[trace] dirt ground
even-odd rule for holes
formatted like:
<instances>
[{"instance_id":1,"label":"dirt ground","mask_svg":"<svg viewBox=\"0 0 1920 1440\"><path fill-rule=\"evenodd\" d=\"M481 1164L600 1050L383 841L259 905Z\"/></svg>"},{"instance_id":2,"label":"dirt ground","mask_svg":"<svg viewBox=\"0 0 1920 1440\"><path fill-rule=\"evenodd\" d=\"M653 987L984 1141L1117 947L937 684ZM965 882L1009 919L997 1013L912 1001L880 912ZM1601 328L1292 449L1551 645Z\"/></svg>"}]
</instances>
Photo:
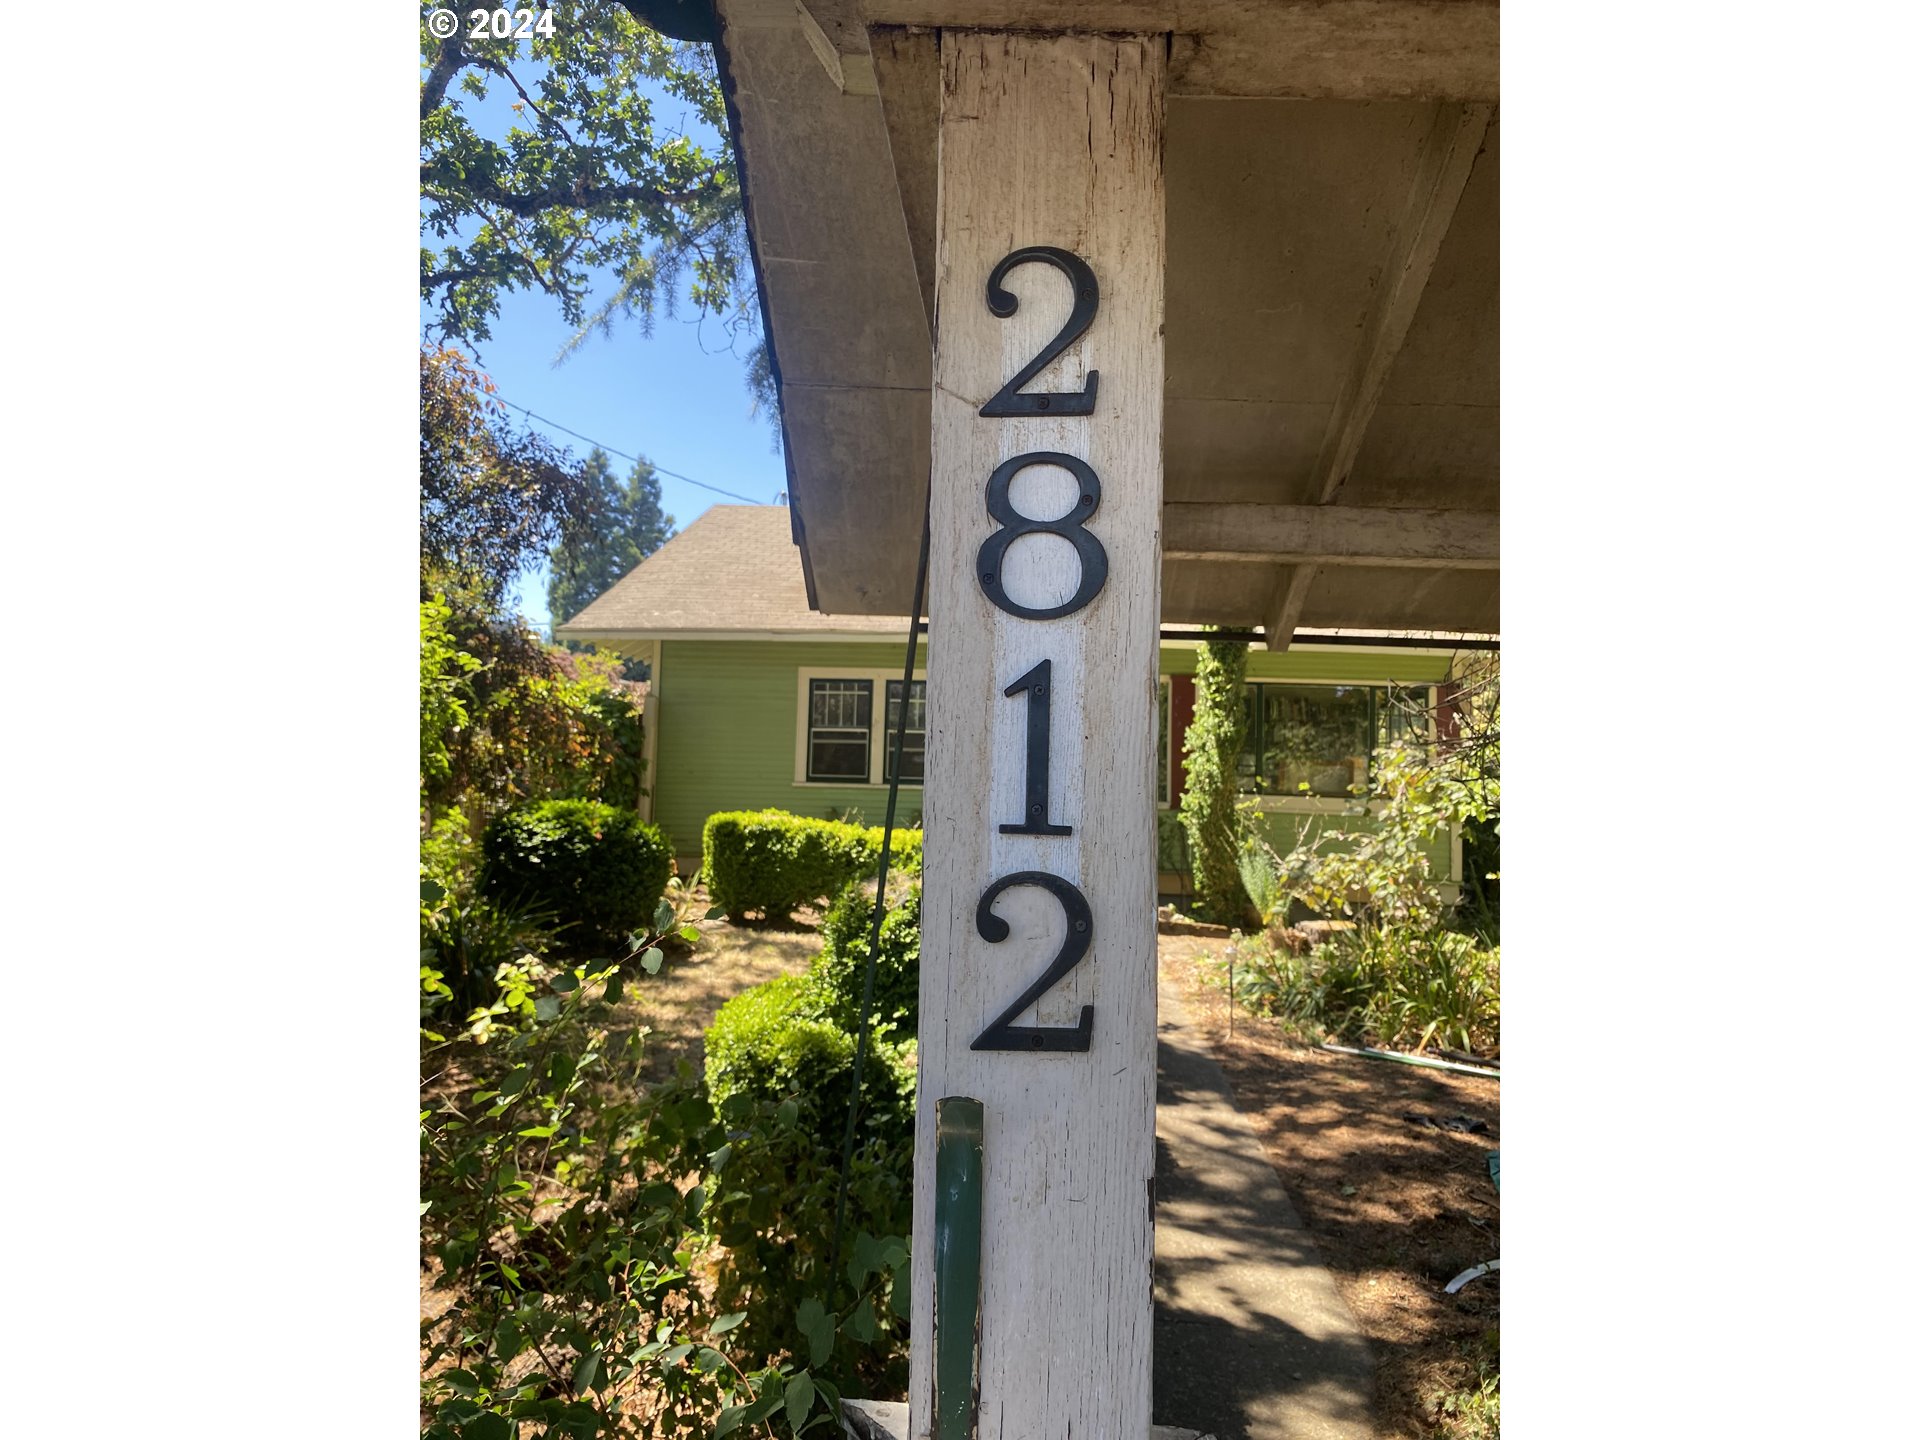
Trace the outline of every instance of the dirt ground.
<instances>
[{"instance_id":1,"label":"dirt ground","mask_svg":"<svg viewBox=\"0 0 1920 1440\"><path fill-rule=\"evenodd\" d=\"M704 1060L703 1036L720 1006L743 990L782 974L802 972L822 947L816 912L803 907L787 926L750 923L738 927L722 920L696 922L702 936L696 948L674 952L655 976L633 973L617 1012L621 1023L639 1023L651 1028L646 1043L645 1078L649 1081L668 1078L682 1058L698 1069Z\"/></svg>"},{"instance_id":2,"label":"dirt ground","mask_svg":"<svg viewBox=\"0 0 1920 1440\"><path fill-rule=\"evenodd\" d=\"M1231 1011L1224 992L1197 957L1223 950L1223 934L1161 936L1161 971L1177 986L1233 1086L1237 1105L1255 1125L1267 1153L1376 1354L1381 1435L1419 1438L1432 1434L1434 1396L1473 1383L1475 1348L1498 1329L1500 1276L1496 1271L1448 1297L1443 1288L1458 1272L1499 1255L1499 1196L1487 1172L1487 1154L1498 1147L1500 1085L1496 1081L1335 1054L1286 1037L1274 1022ZM1487 1134L1466 1133L1415 1123L1406 1116L1485 1123Z\"/></svg>"}]
</instances>

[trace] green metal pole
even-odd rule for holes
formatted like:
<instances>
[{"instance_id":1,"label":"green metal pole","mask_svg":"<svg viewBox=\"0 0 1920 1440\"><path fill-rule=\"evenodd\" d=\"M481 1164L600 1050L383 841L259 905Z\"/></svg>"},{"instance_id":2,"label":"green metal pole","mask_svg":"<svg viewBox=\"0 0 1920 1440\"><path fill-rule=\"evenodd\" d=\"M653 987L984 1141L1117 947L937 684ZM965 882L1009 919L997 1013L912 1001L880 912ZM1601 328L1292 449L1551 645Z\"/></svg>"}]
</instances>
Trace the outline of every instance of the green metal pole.
<instances>
[{"instance_id":1,"label":"green metal pole","mask_svg":"<svg viewBox=\"0 0 1920 1440\"><path fill-rule=\"evenodd\" d=\"M936 1164L934 1208L934 1351L933 1403L935 1440L976 1440L978 1413L983 1165L983 1106L977 1099L954 1096L937 1100L935 1122Z\"/></svg>"}]
</instances>

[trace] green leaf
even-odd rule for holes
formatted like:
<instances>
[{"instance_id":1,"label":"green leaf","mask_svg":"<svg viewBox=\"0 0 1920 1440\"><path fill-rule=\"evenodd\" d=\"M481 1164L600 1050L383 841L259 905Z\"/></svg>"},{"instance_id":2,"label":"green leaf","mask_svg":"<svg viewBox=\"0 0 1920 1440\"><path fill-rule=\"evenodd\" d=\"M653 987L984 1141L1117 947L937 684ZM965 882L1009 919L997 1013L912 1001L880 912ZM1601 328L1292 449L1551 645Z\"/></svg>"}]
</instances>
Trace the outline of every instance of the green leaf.
<instances>
[{"instance_id":1,"label":"green leaf","mask_svg":"<svg viewBox=\"0 0 1920 1440\"><path fill-rule=\"evenodd\" d=\"M624 979L617 970L609 973L605 986L603 997L603 1002L610 1005L619 1003L623 995Z\"/></svg>"},{"instance_id":2,"label":"green leaf","mask_svg":"<svg viewBox=\"0 0 1920 1440\"><path fill-rule=\"evenodd\" d=\"M869 1298L863 1297L850 1314L847 1321L847 1327L854 1338L864 1344L870 1344L874 1340L877 1327Z\"/></svg>"},{"instance_id":3,"label":"green leaf","mask_svg":"<svg viewBox=\"0 0 1920 1440\"><path fill-rule=\"evenodd\" d=\"M653 928L656 933L663 933L672 927L674 919L673 905L663 898L657 905L653 918Z\"/></svg>"},{"instance_id":4,"label":"green leaf","mask_svg":"<svg viewBox=\"0 0 1920 1440\"><path fill-rule=\"evenodd\" d=\"M578 988L579 982L578 974L573 971L561 971L553 976L550 981L551 988L556 992L561 994L570 993Z\"/></svg>"},{"instance_id":5,"label":"green leaf","mask_svg":"<svg viewBox=\"0 0 1920 1440\"><path fill-rule=\"evenodd\" d=\"M792 1128L798 1121L800 1110L799 1102L796 1098L790 1097L780 1103L776 1111L777 1122L784 1128Z\"/></svg>"},{"instance_id":6,"label":"green leaf","mask_svg":"<svg viewBox=\"0 0 1920 1440\"><path fill-rule=\"evenodd\" d=\"M891 1307L898 1318L905 1320L911 1320L911 1265L905 1265L897 1269L891 1290L890 1301Z\"/></svg>"},{"instance_id":7,"label":"green leaf","mask_svg":"<svg viewBox=\"0 0 1920 1440\"><path fill-rule=\"evenodd\" d=\"M790 1426L797 1431L804 1421L812 1406L815 1396L815 1388L809 1372L803 1370L789 1379L785 1393L785 1412Z\"/></svg>"},{"instance_id":8,"label":"green leaf","mask_svg":"<svg viewBox=\"0 0 1920 1440\"><path fill-rule=\"evenodd\" d=\"M447 892L441 884L431 879L422 879L420 887L420 895L423 902L433 903L445 898Z\"/></svg>"},{"instance_id":9,"label":"green leaf","mask_svg":"<svg viewBox=\"0 0 1920 1440\"><path fill-rule=\"evenodd\" d=\"M724 919L726 912L725 907L716 905L710 908L705 914L704 919L710 921Z\"/></svg>"},{"instance_id":10,"label":"green leaf","mask_svg":"<svg viewBox=\"0 0 1920 1440\"><path fill-rule=\"evenodd\" d=\"M495 1353L494 1357L501 1365L509 1362L524 1349L524 1337L521 1328L512 1316L504 1316L497 1325L494 1338Z\"/></svg>"},{"instance_id":11,"label":"green leaf","mask_svg":"<svg viewBox=\"0 0 1920 1440\"><path fill-rule=\"evenodd\" d=\"M810 1366L817 1367L825 1364L831 1355L837 1326L834 1319L817 1298L810 1296L802 1300L796 1312L796 1324L808 1343Z\"/></svg>"},{"instance_id":12,"label":"green leaf","mask_svg":"<svg viewBox=\"0 0 1920 1440\"><path fill-rule=\"evenodd\" d=\"M748 1424L756 1424L762 1421L782 1404L783 1396L778 1386L779 1377L777 1373L772 1373L765 1377L764 1387L760 1396L745 1408L744 1421Z\"/></svg>"},{"instance_id":13,"label":"green leaf","mask_svg":"<svg viewBox=\"0 0 1920 1440\"><path fill-rule=\"evenodd\" d=\"M459 1434L462 1440L511 1440L516 1427L505 1415L489 1411L479 1415L460 1427Z\"/></svg>"},{"instance_id":14,"label":"green leaf","mask_svg":"<svg viewBox=\"0 0 1920 1440\"><path fill-rule=\"evenodd\" d=\"M573 1381L575 1391L580 1392L594 1388L600 1377L600 1353L595 1349L581 1356L575 1367Z\"/></svg>"},{"instance_id":15,"label":"green leaf","mask_svg":"<svg viewBox=\"0 0 1920 1440\"><path fill-rule=\"evenodd\" d=\"M849 1280L856 1291L863 1286L868 1276L875 1270L881 1268L883 1259L878 1243L871 1234L863 1230L857 1234L846 1268Z\"/></svg>"},{"instance_id":16,"label":"green leaf","mask_svg":"<svg viewBox=\"0 0 1920 1440\"><path fill-rule=\"evenodd\" d=\"M716 1336L726 1333L739 1325L746 1317L746 1312L735 1312L723 1316L716 1320L709 1330L709 1335Z\"/></svg>"},{"instance_id":17,"label":"green leaf","mask_svg":"<svg viewBox=\"0 0 1920 1440\"><path fill-rule=\"evenodd\" d=\"M703 1373L714 1373L728 1368L728 1361L723 1353L711 1347L703 1346L698 1348L693 1367Z\"/></svg>"},{"instance_id":18,"label":"green leaf","mask_svg":"<svg viewBox=\"0 0 1920 1440\"><path fill-rule=\"evenodd\" d=\"M662 967L664 956L657 948L652 948L643 953L641 960L642 968L650 975L657 975Z\"/></svg>"},{"instance_id":19,"label":"green leaf","mask_svg":"<svg viewBox=\"0 0 1920 1440\"><path fill-rule=\"evenodd\" d=\"M681 927L678 932L679 938L691 945L698 942L700 933L696 926L690 924Z\"/></svg>"},{"instance_id":20,"label":"green leaf","mask_svg":"<svg viewBox=\"0 0 1920 1440\"><path fill-rule=\"evenodd\" d=\"M703 1186L696 1185L687 1194L685 1198L685 1213L689 1222L698 1217L704 1207L706 1200L706 1192Z\"/></svg>"},{"instance_id":21,"label":"green leaf","mask_svg":"<svg viewBox=\"0 0 1920 1440\"><path fill-rule=\"evenodd\" d=\"M732 1147L731 1142L723 1145L709 1155L709 1163L712 1170L717 1173L725 1167L732 1154Z\"/></svg>"}]
</instances>

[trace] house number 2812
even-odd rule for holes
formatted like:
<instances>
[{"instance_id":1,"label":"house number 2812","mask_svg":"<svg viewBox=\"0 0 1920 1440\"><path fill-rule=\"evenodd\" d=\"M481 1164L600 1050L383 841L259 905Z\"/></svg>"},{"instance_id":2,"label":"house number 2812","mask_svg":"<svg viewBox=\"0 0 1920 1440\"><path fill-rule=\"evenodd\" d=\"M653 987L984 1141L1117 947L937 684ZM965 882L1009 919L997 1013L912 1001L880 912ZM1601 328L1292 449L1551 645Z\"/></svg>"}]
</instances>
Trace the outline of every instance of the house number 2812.
<instances>
[{"instance_id":1,"label":"house number 2812","mask_svg":"<svg viewBox=\"0 0 1920 1440\"><path fill-rule=\"evenodd\" d=\"M1086 461L1057 451L1033 451L1016 455L996 467L986 482L985 506L998 525L976 553L976 574L983 592L994 605L1016 618L1048 622L1078 613L1102 591L1109 571L1106 549L1085 526L1100 507L1100 478ZM972 1043L972 1050L1088 1052L1095 1007L1085 1004L1075 1026L1016 1026L1010 1022L1084 959L1092 945L1094 917L1085 893L1063 877L1041 870L1022 870L997 878L983 892L976 908L975 929L990 944L1008 940L1011 926L992 911L993 901L1008 888L1031 887L1045 890L1061 905L1067 925L1065 936L1050 963ZM1073 310L1062 330L979 410L983 417L1093 414L1099 371L1090 369L1082 392L1032 393L1020 389L1091 327L1099 306L1098 281L1083 258L1058 247L1030 246L1012 251L993 268L985 288L988 311L1003 320L1015 314L1019 303L1002 282L1020 264L1045 263L1064 273L1074 287ZM1004 688L1008 698L1025 694L1027 708L1026 765L1023 814L998 828L1004 834L1049 837L1072 835L1072 824L1056 822L1050 813L1052 660L1044 659ZM1078 585L1066 600L1050 607L1029 607L1009 598L1004 586L1005 557L1016 540L1035 533L1056 536L1073 546L1079 569ZM1011 501L1011 482L1022 469L1043 465L1066 469L1078 484L1075 503L1065 516L1044 521L1021 513Z\"/></svg>"}]
</instances>

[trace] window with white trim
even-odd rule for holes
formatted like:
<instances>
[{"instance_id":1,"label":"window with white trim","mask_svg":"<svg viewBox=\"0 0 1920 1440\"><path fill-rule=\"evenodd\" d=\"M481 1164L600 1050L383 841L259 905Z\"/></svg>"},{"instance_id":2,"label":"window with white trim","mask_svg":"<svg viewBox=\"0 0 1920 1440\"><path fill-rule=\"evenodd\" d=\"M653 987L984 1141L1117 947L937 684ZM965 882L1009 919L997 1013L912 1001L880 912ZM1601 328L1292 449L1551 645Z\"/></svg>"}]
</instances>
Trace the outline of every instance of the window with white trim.
<instances>
[{"instance_id":1,"label":"window with white trim","mask_svg":"<svg viewBox=\"0 0 1920 1440\"><path fill-rule=\"evenodd\" d=\"M801 666L798 671L793 782L804 785L881 786L890 783L893 764L893 728L901 719L903 690L900 672L875 669ZM915 678L906 690L901 785L918 788L924 783L927 712L925 678Z\"/></svg>"},{"instance_id":2,"label":"window with white trim","mask_svg":"<svg viewBox=\"0 0 1920 1440\"><path fill-rule=\"evenodd\" d=\"M866 783L869 779L873 688L871 680L824 678L809 681L807 715L806 774L808 781Z\"/></svg>"},{"instance_id":3,"label":"window with white trim","mask_svg":"<svg viewBox=\"0 0 1920 1440\"><path fill-rule=\"evenodd\" d=\"M1368 794L1378 751L1400 742L1422 743L1430 733L1430 691L1428 687L1281 684L1258 682L1245 685L1245 734L1237 765L1238 790L1245 795L1355 797Z\"/></svg>"},{"instance_id":4,"label":"window with white trim","mask_svg":"<svg viewBox=\"0 0 1920 1440\"><path fill-rule=\"evenodd\" d=\"M908 693L904 735L901 741L901 784L922 784L924 776L926 717L925 680L915 680ZM888 680L885 723L880 742L883 747L883 780L890 782L893 777L894 739L896 728L900 723L901 680Z\"/></svg>"}]
</instances>

